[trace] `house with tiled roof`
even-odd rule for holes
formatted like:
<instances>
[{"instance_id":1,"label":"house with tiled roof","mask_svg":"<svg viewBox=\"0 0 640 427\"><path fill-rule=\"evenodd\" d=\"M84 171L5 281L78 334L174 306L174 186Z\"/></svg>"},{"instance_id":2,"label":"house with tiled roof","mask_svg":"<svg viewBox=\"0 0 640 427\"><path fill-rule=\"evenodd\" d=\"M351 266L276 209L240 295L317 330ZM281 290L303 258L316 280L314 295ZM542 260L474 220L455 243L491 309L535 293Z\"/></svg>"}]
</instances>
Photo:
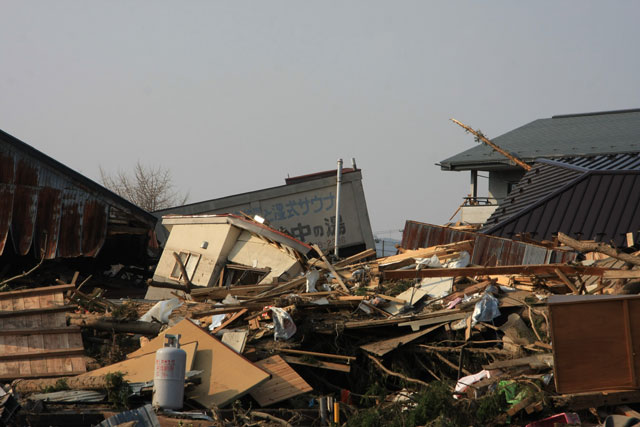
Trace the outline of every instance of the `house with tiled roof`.
<instances>
[{"instance_id":1,"label":"house with tiled roof","mask_svg":"<svg viewBox=\"0 0 640 427\"><path fill-rule=\"evenodd\" d=\"M495 144L533 167L528 172L488 146L482 144L443 160L439 164L444 171L470 171L471 189L467 205L462 210L462 220L482 225L482 232L507 237L525 234L537 240L550 239L558 230L584 239L624 243L626 233L639 227L633 214L638 207L634 195L640 193L640 181L635 182L640 166L640 109L556 116L537 120L492 139ZM478 195L477 187L478 172L488 173L488 193L484 198Z\"/></svg>"}]
</instances>

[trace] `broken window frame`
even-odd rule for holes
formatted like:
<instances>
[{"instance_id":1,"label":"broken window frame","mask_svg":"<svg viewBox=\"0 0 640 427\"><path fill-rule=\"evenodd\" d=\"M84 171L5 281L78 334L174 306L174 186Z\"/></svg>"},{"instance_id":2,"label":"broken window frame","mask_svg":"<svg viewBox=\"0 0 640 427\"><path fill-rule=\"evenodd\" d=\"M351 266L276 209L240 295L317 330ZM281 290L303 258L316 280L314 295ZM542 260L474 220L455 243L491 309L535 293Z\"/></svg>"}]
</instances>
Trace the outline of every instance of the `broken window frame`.
<instances>
[{"instance_id":1,"label":"broken window frame","mask_svg":"<svg viewBox=\"0 0 640 427\"><path fill-rule=\"evenodd\" d=\"M193 252L180 251L178 255L184 266L186 273L190 276L187 278L190 282L194 275L198 265L201 258L201 254ZM182 270L177 260L176 260L173 268L170 274L170 278L179 281L183 279Z\"/></svg>"}]
</instances>

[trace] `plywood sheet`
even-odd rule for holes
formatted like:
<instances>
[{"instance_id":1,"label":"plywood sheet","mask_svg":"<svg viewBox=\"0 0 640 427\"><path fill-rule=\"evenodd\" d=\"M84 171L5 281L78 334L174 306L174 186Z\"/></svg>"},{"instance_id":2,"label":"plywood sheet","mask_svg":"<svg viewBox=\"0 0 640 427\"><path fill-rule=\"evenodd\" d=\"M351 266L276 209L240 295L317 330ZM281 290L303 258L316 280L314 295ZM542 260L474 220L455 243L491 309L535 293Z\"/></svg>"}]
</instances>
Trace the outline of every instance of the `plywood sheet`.
<instances>
[{"instance_id":1,"label":"plywood sheet","mask_svg":"<svg viewBox=\"0 0 640 427\"><path fill-rule=\"evenodd\" d=\"M215 406L221 407L229 403L270 378L270 374L235 352L231 349L190 321L186 319L165 330L141 349L129 355L129 357L135 357L164 346L164 334L180 334L183 342L199 342L193 366L193 370L202 370L201 382L187 395L208 408Z\"/></svg>"},{"instance_id":2,"label":"plywood sheet","mask_svg":"<svg viewBox=\"0 0 640 427\"><path fill-rule=\"evenodd\" d=\"M124 379L130 382L147 382L153 380L154 376L155 362L156 353L157 349L152 349L147 353L92 371L82 374L81 377L90 377L103 376L110 373L121 372L124 374ZM192 370L197 348L197 342L191 342L181 345L181 349L185 350L187 356L186 361L186 371ZM147 350L147 346L143 346L142 350Z\"/></svg>"},{"instance_id":3,"label":"plywood sheet","mask_svg":"<svg viewBox=\"0 0 640 427\"><path fill-rule=\"evenodd\" d=\"M263 407L282 401L287 399L314 390L282 357L276 355L257 362L255 364L271 374L271 379L267 381L263 384L253 389L250 393L253 398Z\"/></svg>"},{"instance_id":4,"label":"plywood sheet","mask_svg":"<svg viewBox=\"0 0 640 427\"><path fill-rule=\"evenodd\" d=\"M640 362L637 350L640 346L640 316L637 312L640 308L640 301L638 297L601 298L594 296L590 298L578 297L574 300L565 299L560 303L549 303L552 334L556 388L559 393L577 393L602 390L619 390L640 388L638 380L638 369Z\"/></svg>"}]
</instances>

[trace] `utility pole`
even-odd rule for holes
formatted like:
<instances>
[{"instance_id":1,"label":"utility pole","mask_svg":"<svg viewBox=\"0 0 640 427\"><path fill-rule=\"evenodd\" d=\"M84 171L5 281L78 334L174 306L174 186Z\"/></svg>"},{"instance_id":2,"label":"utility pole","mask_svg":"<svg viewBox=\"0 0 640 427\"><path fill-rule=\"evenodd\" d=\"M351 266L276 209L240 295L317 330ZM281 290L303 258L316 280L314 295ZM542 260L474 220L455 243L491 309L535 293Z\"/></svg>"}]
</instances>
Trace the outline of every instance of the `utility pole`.
<instances>
[{"instance_id":1,"label":"utility pole","mask_svg":"<svg viewBox=\"0 0 640 427\"><path fill-rule=\"evenodd\" d=\"M475 136L477 140L482 141L496 151L527 171L531 170L531 166L521 160L517 157L509 153L488 139L480 132L476 131L470 127L452 118L450 120Z\"/></svg>"}]
</instances>

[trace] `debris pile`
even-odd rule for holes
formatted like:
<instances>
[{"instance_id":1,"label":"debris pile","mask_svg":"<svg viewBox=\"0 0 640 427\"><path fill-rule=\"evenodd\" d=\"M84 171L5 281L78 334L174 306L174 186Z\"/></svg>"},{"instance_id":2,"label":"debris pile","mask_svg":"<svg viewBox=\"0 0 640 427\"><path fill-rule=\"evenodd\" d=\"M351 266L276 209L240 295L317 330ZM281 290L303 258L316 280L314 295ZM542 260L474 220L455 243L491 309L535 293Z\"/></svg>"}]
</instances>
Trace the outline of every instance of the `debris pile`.
<instances>
[{"instance_id":1,"label":"debris pile","mask_svg":"<svg viewBox=\"0 0 640 427\"><path fill-rule=\"evenodd\" d=\"M7 425L117 425L134 421L139 425L356 425L469 425L553 425L557 423L601 423L610 415L635 416L631 404L640 401L637 312L640 258L630 249L625 251L600 243L578 241L560 233L556 241L538 244L479 235L468 229L422 225L443 235L455 233L459 238L421 248L420 243L434 237L409 235L418 223L407 224L404 238L395 255L378 258L373 248L339 259L246 217L214 216L208 220L213 232L196 236L197 244L216 251L196 253L189 241L169 238L152 279L148 281L147 297L161 294L162 299L108 299L99 287L79 289L89 278L76 274L68 285L63 280L34 287L24 277L10 282L0 295L0 378L6 383L0 390L0 420ZM158 365L155 358L169 336L177 339L186 359L177 387L185 392L180 410L150 406L159 376L175 365ZM565 262L529 263L525 254L546 253L544 260L561 259ZM189 234L189 227L202 227L203 217L195 224L180 216L183 226L171 229ZM501 251L487 252L499 244Z\"/></svg>"}]
</instances>

